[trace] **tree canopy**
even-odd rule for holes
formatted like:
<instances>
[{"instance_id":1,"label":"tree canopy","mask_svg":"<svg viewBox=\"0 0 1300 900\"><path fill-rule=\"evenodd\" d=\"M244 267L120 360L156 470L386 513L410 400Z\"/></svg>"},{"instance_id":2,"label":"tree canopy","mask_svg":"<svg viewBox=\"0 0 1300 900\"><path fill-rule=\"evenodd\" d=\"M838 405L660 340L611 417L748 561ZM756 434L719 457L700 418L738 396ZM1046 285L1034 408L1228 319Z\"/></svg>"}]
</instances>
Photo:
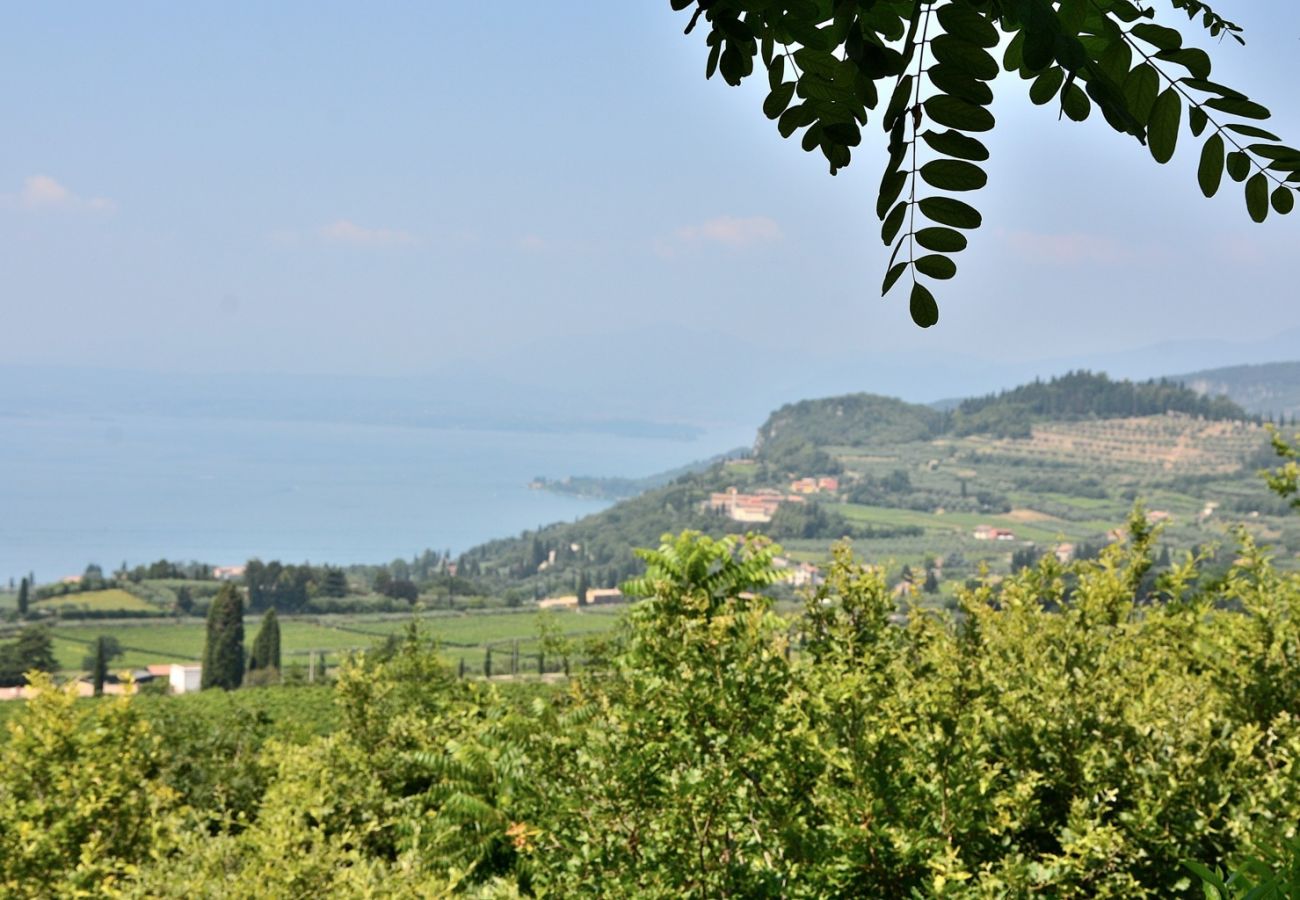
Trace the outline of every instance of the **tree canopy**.
<instances>
[{"instance_id":1,"label":"tree canopy","mask_svg":"<svg viewBox=\"0 0 1300 900\"><path fill-rule=\"evenodd\" d=\"M245 660L242 596L232 584L226 583L210 604L207 620L207 629L202 661L201 685L203 689L215 687L231 690L239 687L243 679Z\"/></svg>"},{"instance_id":2,"label":"tree canopy","mask_svg":"<svg viewBox=\"0 0 1300 900\"><path fill-rule=\"evenodd\" d=\"M798 0L669 0L676 11L695 7L685 31L690 33L703 21L708 29L706 75L737 86L761 64L770 86L762 109L786 139L800 132L803 149L822 152L833 174L849 164L874 111L886 137L889 158L876 201L882 240L893 247L881 294L909 277L911 317L923 328L938 322L938 306L928 282L952 279L957 269L953 256L967 247L966 232L980 227L982 216L974 206L953 196L983 189L989 151L977 136L993 129L994 81L1003 69L1028 82L1031 103L1055 107L1071 121L1085 121L1096 109L1110 128L1133 137L1162 165L1172 159L1184 121L1193 138L1201 139L1198 185L1207 198L1218 192L1225 174L1243 186L1248 215L1257 222L1292 211L1300 184L1300 153L1257 123L1270 118L1269 110L1237 90L1211 80L1212 62L1205 50L1186 45L1184 31L1155 22L1156 6L1123 0ZM1202 0L1168 0L1160 6L1188 17L1184 29L1199 28L1244 44L1241 27L1217 14Z\"/></svg>"}]
</instances>

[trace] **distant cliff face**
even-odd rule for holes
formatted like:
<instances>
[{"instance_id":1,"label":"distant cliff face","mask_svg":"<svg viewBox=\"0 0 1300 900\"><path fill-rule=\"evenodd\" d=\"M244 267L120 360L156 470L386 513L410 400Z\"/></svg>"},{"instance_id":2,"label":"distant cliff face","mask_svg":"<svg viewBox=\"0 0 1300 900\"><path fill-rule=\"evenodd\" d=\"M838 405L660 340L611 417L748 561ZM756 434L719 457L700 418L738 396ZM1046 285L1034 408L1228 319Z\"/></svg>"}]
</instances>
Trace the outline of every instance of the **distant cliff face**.
<instances>
[{"instance_id":1,"label":"distant cliff face","mask_svg":"<svg viewBox=\"0 0 1300 900\"><path fill-rule=\"evenodd\" d=\"M1280 362L1200 371L1177 377L1191 389L1201 394L1212 396L1226 396L1254 415L1300 416L1300 362Z\"/></svg>"}]
</instances>

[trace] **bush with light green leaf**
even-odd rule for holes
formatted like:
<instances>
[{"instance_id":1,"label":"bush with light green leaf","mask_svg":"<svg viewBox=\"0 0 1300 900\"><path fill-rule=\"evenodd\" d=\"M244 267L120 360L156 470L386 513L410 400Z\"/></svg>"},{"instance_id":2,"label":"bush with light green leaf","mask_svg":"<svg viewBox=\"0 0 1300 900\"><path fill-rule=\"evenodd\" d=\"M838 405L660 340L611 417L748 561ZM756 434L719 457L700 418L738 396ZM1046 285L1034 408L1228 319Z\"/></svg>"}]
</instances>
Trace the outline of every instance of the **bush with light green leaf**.
<instances>
[{"instance_id":1,"label":"bush with light green leaf","mask_svg":"<svg viewBox=\"0 0 1300 900\"><path fill-rule=\"evenodd\" d=\"M961 594L956 612L899 608L881 569L859 563L843 545L800 616L780 618L762 592L775 581L774 546L761 538L715 540L688 531L643 554L647 575L626 587L645 598L632 607L603 662L556 688L457 678L416 630L386 651L348 661L337 680L338 729L297 742L252 736L227 763L202 766L203 789L173 790L182 771L128 698L75 707L70 696L47 688L12 723L0 774L0 870L11 893L123 893L152 897L284 896L991 897L1200 897L1203 883L1233 898L1284 880L1300 822L1300 574L1280 572L1243 528L1232 570L1210 580L1190 557L1153 582L1150 574L1158 535L1136 509L1124 544L1111 545L1097 560L1062 566L1052 557L999 582L991 578Z\"/></svg>"}]
</instances>

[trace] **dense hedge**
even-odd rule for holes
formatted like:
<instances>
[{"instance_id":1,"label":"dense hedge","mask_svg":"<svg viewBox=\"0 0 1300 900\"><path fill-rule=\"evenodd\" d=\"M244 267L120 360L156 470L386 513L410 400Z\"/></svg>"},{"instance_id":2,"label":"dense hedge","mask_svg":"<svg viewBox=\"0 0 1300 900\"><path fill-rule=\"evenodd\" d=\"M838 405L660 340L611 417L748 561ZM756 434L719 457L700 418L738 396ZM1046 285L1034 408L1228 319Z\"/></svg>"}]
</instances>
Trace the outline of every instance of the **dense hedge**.
<instances>
[{"instance_id":1,"label":"dense hedge","mask_svg":"<svg viewBox=\"0 0 1300 900\"><path fill-rule=\"evenodd\" d=\"M588 671L556 688L458 680L416 633L387 656L344 665L336 689L341 725L331 735L278 742L253 721L244 744L212 732L200 742L175 739L188 725L141 714L138 702L109 700L80 707L49 690L13 720L0 756L0 883L15 893L34 883L53 894L118 891L138 896L416 896L463 891L479 896L728 896L1200 897L1184 859L1229 867L1244 856L1279 854L1300 823L1300 575L1279 573L1244 531L1231 572L1208 582L1191 559L1161 577L1147 605L1133 600L1152 563L1153 537L1135 515L1129 545L1108 547L1098 560L1060 567L1052 557L1009 578L964 592L957 614L897 609L882 574L839 549L827 580L795 620L775 616L760 592L774 579L769 545L713 540L689 533L646 555L648 570L620 636ZM563 653L563 639L548 634L548 653Z\"/></svg>"}]
</instances>

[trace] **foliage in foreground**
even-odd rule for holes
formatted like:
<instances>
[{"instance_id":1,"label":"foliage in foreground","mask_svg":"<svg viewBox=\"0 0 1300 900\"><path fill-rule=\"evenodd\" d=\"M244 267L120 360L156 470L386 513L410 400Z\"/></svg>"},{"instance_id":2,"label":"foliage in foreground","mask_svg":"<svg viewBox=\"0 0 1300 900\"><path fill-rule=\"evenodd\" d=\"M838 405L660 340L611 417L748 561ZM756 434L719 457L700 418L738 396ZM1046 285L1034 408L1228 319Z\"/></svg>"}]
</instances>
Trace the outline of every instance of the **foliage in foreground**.
<instances>
[{"instance_id":1,"label":"foliage in foreground","mask_svg":"<svg viewBox=\"0 0 1300 900\"><path fill-rule=\"evenodd\" d=\"M963 594L958 615L897 610L883 575L839 548L828 578L795 622L776 616L760 593L772 578L772 545L683 535L646 554L647 576L632 587L642 593L605 663L555 689L457 679L416 632L387 657L360 657L343 668L336 690L341 726L331 735L299 741L210 742L201 788L188 790L183 762L206 752L168 739L126 699L79 706L49 688L12 722L0 765L0 881L14 893L210 897L238 895L470 896L993 896L1126 897L1200 896L1200 883L1184 859L1233 870L1250 858L1279 859L1300 822L1300 575L1280 574L1243 531L1237 562L1225 579L1206 580L1192 558L1161 579L1154 605L1135 605L1135 591L1151 565L1154 537L1135 515L1128 545L1108 548L1099 560L1062 567L1054 559Z\"/></svg>"},{"instance_id":2,"label":"foliage in foreground","mask_svg":"<svg viewBox=\"0 0 1300 900\"><path fill-rule=\"evenodd\" d=\"M958 268L952 257L968 247L967 233L983 224L979 210L952 194L965 196L986 186L989 151L980 138L994 128L993 93L1006 85L999 72L1014 73L1028 85L1028 99L1078 123L1097 110L1109 128L1135 138L1161 165L1172 158L1185 121L1192 138L1202 138L1197 178L1206 197L1217 194L1225 175L1243 185L1246 210L1255 222L1292 211L1300 184L1300 152L1260 125L1271 113L1240 91L1212 80L1212 57L1193 43L1199 30L1243 42L1241 27L1216 13L1203 0L1170 0L1162 4L1136 4L1128 0L815 0L778 4L765 0L669 0L674 10L692 10L686 33L703 24L706 34L708 78L717 73L731 86L762 71L770 89L761 107L785 139L799 133L804 151L820 150L833 174L848 164L874 114L890 155L875 203L883 242L894 247L881 289L884 294L908 275L912 319L923 328L938 322L938 306L928 284L953 278Z\"/></svg>"}]
</instances>

